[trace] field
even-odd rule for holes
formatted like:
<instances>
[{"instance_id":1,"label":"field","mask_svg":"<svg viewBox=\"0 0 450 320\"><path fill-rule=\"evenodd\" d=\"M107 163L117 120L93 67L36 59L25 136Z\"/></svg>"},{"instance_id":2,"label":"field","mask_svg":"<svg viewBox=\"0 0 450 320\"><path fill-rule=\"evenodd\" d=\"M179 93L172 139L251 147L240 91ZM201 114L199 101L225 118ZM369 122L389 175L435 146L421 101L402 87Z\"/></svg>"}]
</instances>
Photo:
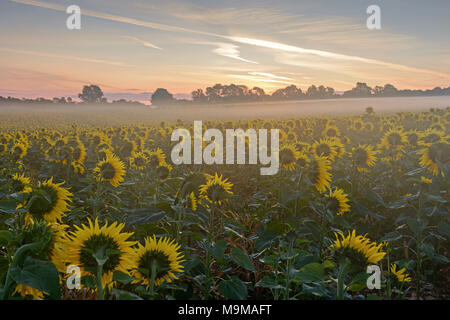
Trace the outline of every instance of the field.
<instances>
[{"instance_id":1,"label":"field","mask_svg":"<svg viewBox=\"0 0 450 320\"><path fill-rule=\"evenodd\" d=\"M450 151L449 145L450 109L444 107L424 109L418 106L393 112L389 105L379 110L374 99L375 108L358 107L346 113L324 116L327 109L311 107L311 113L292 112L284 105L275 116L250 105L244 117L242 110L196 108L178 112L152 109L107 110L85 106L55 113L55 106L37 111L29 108L3 109L0 114L0 296L4 299L375 299L448 299L450 294L450 218L448 202ZM193 129L193 119L206 119L204 127L221 129L280 129L280 172L272 176L260 176L259 165L174 165L171 161L171 132L177 128Z\"/></svg>"}]
</instances>

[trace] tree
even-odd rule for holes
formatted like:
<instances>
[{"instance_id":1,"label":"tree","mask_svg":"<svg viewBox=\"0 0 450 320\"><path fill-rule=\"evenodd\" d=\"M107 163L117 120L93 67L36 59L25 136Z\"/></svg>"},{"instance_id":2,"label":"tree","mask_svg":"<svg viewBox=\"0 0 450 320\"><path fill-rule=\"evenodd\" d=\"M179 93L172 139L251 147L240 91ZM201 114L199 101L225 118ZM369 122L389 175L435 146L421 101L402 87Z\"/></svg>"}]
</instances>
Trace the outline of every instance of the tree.
<instances>
[{"instance_id":1,"label":"tree","mask_svg":"<svg viewBox=\"0 0 450 320\"><path fill-rule=\"evenodd\" d=\"M99 86L95 85L88 85L90 86L85 85L83 88L82 92L78 96L83 102L88 103L99 103L107 101L105 100L107 99L102 96L104 95L102 91Z\"/></svg>"},{"instance_id":2,"label":"tree","mask_svg":"<svg viewBox=\"0 0 450 320\"><path fill-rule=\"evenodd\" d=\"M202 89L198 89L196 90L191 92L192 98L194 102L201 103L207 102L207 98Z\"/></svg>"},{"instance_id":3,"label":"tree","mask_svg":"<svg viewBox=\"0 0 450 320\"><path fill-rule=\"evenodd\" d=\"M357 81L356 87L348 91L345 91L344 93L344 97L367 97L372 96L372 88L367 85L366 83L358 82Z\"/></svg>"},{"instance_id":4,"label":"tree","mask_svg":"<svg viewBox=\"0 0 450 320\"><path fill-rule=\"evenodd\" d=\"M167 89L162 88L158 88L152 95L151 97L151 101L152 105L166 105L172 103L176 101L171 93L169 93Z\"/></svg>"}]
</instances>

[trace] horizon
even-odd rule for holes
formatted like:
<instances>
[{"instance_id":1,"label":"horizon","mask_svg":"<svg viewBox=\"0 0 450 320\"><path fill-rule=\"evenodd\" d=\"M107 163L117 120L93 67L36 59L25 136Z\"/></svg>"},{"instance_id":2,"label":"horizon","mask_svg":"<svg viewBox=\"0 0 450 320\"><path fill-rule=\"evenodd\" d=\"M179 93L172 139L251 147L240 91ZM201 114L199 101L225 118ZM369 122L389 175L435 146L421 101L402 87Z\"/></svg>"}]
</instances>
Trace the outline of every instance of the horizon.
<instances>
[{"instance_id":1,"label":"horizon","mask_svg":"<svg viewBox=\"0 0 450 320\"><path fill-rule=\"evenodd\" d=\"M269 93L292 84L305 91L311 84L330 86L338 92L349 90L358 82L365 82L372 87L389 83L400 89L422 90L450 87L450 37L446 31L450 29L450 22L446 17L450 4L443 0L433 7L419 1L409 1L406 7L400 2L377 1L381 11L381 30L369 30L366 26L368 1L335 3L329 0L320 1L316 4L303 1L280 1L276 8L263 1L250 1L244 4L234 1L225 4L215 1L190 1L166 2L134 0L126 3L98 0L94 2L57 0L47 1L21 0L7 0L0 3L0 27L5 31L1 36L0 57L0 96L19 96L25 98L75 96L84 85L94 83L102 88L106 96L141 101L143 96L161 87L179 96L189 96L191 91L218 83L237 83L251 87L259 87ZM66 8L73 3L81 8L81 30L69 30L66 26Z\"/></svg>"}]
</instances>

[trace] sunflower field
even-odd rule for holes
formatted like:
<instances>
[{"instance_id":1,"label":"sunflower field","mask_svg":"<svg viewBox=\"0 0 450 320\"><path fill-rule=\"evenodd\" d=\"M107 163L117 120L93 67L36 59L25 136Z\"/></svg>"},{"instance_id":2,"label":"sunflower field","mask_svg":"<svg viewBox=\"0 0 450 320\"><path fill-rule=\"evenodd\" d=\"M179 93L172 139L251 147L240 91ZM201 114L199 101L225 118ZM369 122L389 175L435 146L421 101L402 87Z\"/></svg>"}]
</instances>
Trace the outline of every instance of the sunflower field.
<instances>
[{"instance_id":1,"label":"sunflower field","mask_svg":"<svg viewBox=\"0 0 450 320\"><path fill-rule=\"evenodd\" d=\"M204 127L224 130L230 128L280 129L280 170L276 176L260 176L259 165L174 165L171 161L171 132L177 128L193 128L191 121L132 124L94 124L78 122L61 122L50 116L45 121L25 116L0 116L0 299L202 299L211 300L232 299L295 300L310 299L450 299L450 223L449 219L450 109L431 109L427 112L378 114L369 108L361 115L274 120L203 121ZM379 271L379 285L370 288L368 267Z\"/></svg>"}]
</instances>

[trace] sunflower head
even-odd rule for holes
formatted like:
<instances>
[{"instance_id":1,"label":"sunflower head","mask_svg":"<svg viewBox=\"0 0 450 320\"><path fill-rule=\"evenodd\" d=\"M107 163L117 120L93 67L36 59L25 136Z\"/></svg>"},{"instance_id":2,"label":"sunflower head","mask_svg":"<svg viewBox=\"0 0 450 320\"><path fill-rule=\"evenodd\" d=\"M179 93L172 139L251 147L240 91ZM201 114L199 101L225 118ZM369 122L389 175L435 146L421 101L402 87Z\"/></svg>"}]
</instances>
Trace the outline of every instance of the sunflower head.
<instances>
[{"instance_id":1,"label":"sunflower head","mask_svg":"<svg viewBox=\"0 0 450 320\"><path fill-rule=\"evenodd\" d=\"M345 192L341 189L336 189L333 191L330 189L328 194L324 194L326 195L324 196L328 198L327 209L329 210L333 213L340 216L344 214L345 213L350 211L350 207L348 203L348 195L344 193Z\"/></svg>"},{"instance_id":2,"label":"sunflower head","mask_svg":"<svg viewBox=\"0 0 450 320\"><path fill-rule=\"evenodd\" d=\"M199 186L199 193L201 198L206 200L209 203L216 203L220 205L223 200L229 195L233 194L231 190L233 184L226 179L224 179L216 173L214 176L209 176L207 180L206 184Z\"/></svg>"},{"instance_id":3,"label":"sunflower head","mask_svg":"<svg viewBox=\"0 0 450 320\"><path fill-rule=\"evenodd\" d=\"M159 178L163 180L168 178L169 175L172 170L172 166L164 162L156 168L156 174Z\"/></svg>"},{"instance_id":4,"label":"sunflower head","mask_svg":"<svg viewBox=\"0 0 450 320\"><path fill-rule=\"evenodd\" d=\"M286 170L290 171L294 170L297 159L299 158L301 153L297 150L295 145L291 144L280 147L279 158L280 163Z\"/></svg>"},{"instance_id":5,"label":"sunflower head","mask_svg":"<svg viewBox=\"0 0 450 320\"><path fill-rule=\"evenodd\" d=\"M382 139L380 146L385 148L386 149L391 149L397 151L402 150L404 144L408 143L407 136L401 129L391 129L385 133Z\"/></svg>"},{"instance_id":6,"label":"sunflower head","mask_svg":"<svg viewBox=\"0 0 450 320\"><path fill-rule=\"evenodd\" d=\"M31 183L30 178L26 177L25 176L24 174L20 174L16 173L12 178L12 189L13 193L28 193L32 192Z\"/></svg>"},{"instance_id":7,"label":"sunflower head","mask_svg":"<svg viewBox=\"0 0 450 320\"><path fill-rule=\"evenodd\" d=\"M133 267L133 250L131 247L137 242L129 241L128 240L132 233L121 232L125 225L114 222L109 225L107 221L101 228L97 219L93 222L88 218L88 225L75 226L75 231L68 233L65 243L66 250L63 254L62 259L67 265L76 265L80 267L82 276L90 275L95 276L98 270L98 265L102 262L102 287L113 286L113 275L115 271L120 271L127 274L129 270Z\"/></svg>"},{"instance_id":8,"label":"sunflower head","mask_svg":"<svg viewBox=\"0 0 450 320\"><path fill-rule=\"evenodd\" d=\"M50 223L43 221L36 222L32 221L27 227L21 230L17 236L16 242L21 246L34 243L36 246L31 250L30 255L32 257L38 259L51 261L59 271L64 272L63 264L59 257L64 247L64 230L67 226L54 223ZM39 299L43 299L47 293L36 288L22 284L17 284L13 294L19 293L24 298L29 296L36 300Z\"/></svg>"},{"instance_id":9,"label":"sunflower head","mask_svg":"<svg viewBox=\"0 0 450 320\"><path fill-rule=\"evenodd\" d=\"M336 239L331 247L334 251L349 258L358 265L377 264L386 254L382 249L383 243L377 244L376 242L372 242L370 239L365 236L357 235L354 229L351 233L350 231L346 237L343 233L335 233Z\"/></svg>"},{"instance_id":10,"label":"sunflower head","mask_svg":"<svg viewBox=\"0 0 450 320\"><path fill-rule=\"evenodd\" d=\"M158 239L154 236L145 238L143 246L140 242L134 252L135 267L132 271L132 275L139 280L135 280L134 283L142 283L148 287L150 287L152 279L154 279L154 285L159 286L165 282L169 283L178 278L175 274L183 272L183 267L181 264L183 261L183 255L179 250L181 246L167 238L160 238Z\"/></svg>"},{"instance_id":11,"label":"sunflower head","mask_svg":"<svg viewBox=\"0 0 450 320\"><path fill-rule=\"evenodd\" d=\"M331 162L334 161L335 157L337 156L337 152L336 147L332 140L328 138L324 139L320 139L320 140L315 142L312 146L312 152L314 156L319 157L323 157L331 161Z\"/></svg>"},{"instance_id":12,"label":"sunflower head","mask_svg":"<svg viewBox=\"0 0 450 320\"><path fill-rule=\"evenodd\" d=\"M377 151L373 150L373 147L369 145L359 145L356 147L352 148L352 152L349 153L353 166L357 167L359 169L365 169L369 167L371 167L375 164Z\"/></svg>"},{"instance_id":13,"label":"sunflower head","mask_svg":"<svg viewBox=\"0 0 450 320\"><path fill-rule=\"evenodd\" d=\"M323 157L315 157L313 156L310 163L308 167L308 171L307 173L310 180L314 185L318 192L324 192L330 186L331 176L331 166L330 162L327 158Z\"/></svg>"},{"instance_id":14,"label":"sunflower head","mask_svg":"<svg viewBox=\"0 0 450 320\"><path fill-rule=\"evenodd\" d=\"M68 207L70 201L73 195L65 188L60 186L64 183L54 184L53 177L48 180L40 184L35 188L33 188L29 202L27 204L28 212L33 218L40 219L45 219L46 221L53 222L60 221L63 214L69 210Z\"/></svg>"},{"instance_id":15,"label":"sunflower head","mask_svg":"<svg viewBox=\"0 0 450 320\"><path fill-rule=\"evenodd\" d=\"M23 143L15 142L10 151L14 159L22 159L27 153L27 146Z\"/></svg>"},{"instance_id":16,"label":"sunflower head","mask_svg":"<svg viewBox=\"0 0 450 320\"><path fill-rule=\"evenodd\" d=\"M390 271L396 278L398 282L411 282L411 277L406 272L406 268L404 268L397 270L397 265L395 264L391 264Z\"/></svg>"},{"instance_id":17,"label":"sunflower head","mask_svg":"<svg viewBox=\"0 0 450 320\"><path fill-rule=\"evenodd\" d=\"M109 156L97 163L97 167L94 169L94 173L97 175L97 179L101 181L105 181L109 182L112 186L117 187L120 183L124 181L125 170L125 166L123 162L119 158L113 154L110 154Z\"/></svg>"},{"instance_id":18,"label":"sunflower head","mask_svg":"<svg viewBox=\"0 0 450 320\"><path fill-rule=\"evenodd\" d=\"M450 162L450 144L445 142L438 142L432 144L426 148L423 149L418 152L421 156L419 162L422 167L428 167L429 171L436 177L440 172L443 177L444 175L443 166Z\"/></svg>"},{"instance_id":19,"label":"sunflower head","mask_svg":"<svg viewBox=\"0 0 450 320\"><path fill-rule=\"evenodd\" d=\"M5 155L8 149L6 144L4 143L0 143L0 156L4 155L4 153Z\"/></svg>"},{"instance_id":20,"label":"sunflower head","mask_svg":"<svg viewBox=\"0 0 450 320\"><path fill-rule=\"evenodd\" d=\"M137 152L133 154L133 155L130 159L130 166L135 168L139 170L144 170L148 162L148 159L146 155L142 152Z\"/></svg>"}]
</instances>

